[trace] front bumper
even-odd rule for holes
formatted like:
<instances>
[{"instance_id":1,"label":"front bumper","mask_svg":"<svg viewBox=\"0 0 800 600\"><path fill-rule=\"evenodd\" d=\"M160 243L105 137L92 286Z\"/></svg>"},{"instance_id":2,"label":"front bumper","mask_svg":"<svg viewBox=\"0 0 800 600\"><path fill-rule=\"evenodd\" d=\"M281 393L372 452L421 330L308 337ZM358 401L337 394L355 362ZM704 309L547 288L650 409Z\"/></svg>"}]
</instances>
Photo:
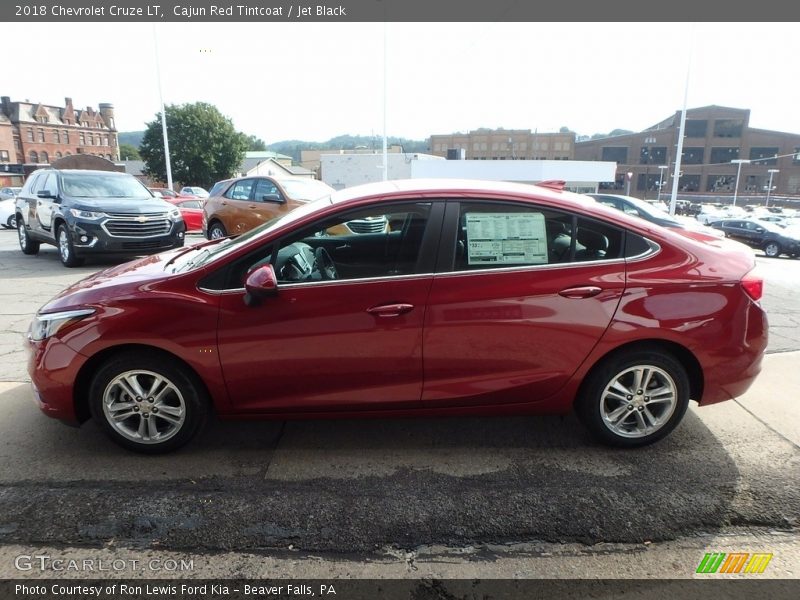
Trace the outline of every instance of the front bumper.
<instances>
[{"instance_id":1,"label":"front bumper","mask_svg":"<svg viewBox=\"0 0 800 600\"><path fill-rule=\"evenodd\" d=\"M185 235L185 225L183 221L170 221L168 229L164 232L155 233L145 230L137 232L132 229L126 236L110 232L109 224L110 220L92 221L77 219L69 222L72 241L76 255L97 254L116 254L135 255L156 253L183 246Z\"/></svg>"},{"instance_id":2,"label":"front bumper","mask_svg":"<svg viewBox=\"0 0 800 600\"><path fill-rule=\"evenodd\" d=\"M74 388L77 374L88 359L57 339L52 337L42 341L36 341L26 338L25 344L28 355L28 371L33 389L34 401L43 413L72 425L79 425L81 420L76 412Z\"/></svg>"}]
</instances>

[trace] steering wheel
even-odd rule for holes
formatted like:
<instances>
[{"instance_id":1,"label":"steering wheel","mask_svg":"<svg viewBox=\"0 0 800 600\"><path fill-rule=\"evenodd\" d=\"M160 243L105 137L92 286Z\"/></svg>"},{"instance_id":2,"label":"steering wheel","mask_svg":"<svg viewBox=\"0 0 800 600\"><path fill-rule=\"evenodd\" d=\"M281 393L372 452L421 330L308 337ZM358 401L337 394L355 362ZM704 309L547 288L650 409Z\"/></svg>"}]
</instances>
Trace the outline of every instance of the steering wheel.
<instances>
[{"instance_id":1,"label":"steering wheel","mask_svg":"<svg viewBox=\"0 0 800 600\"><path fill-rule=\"evenodd\" d=\"M338 272L335 264L329 253L324 247L321 246L316 248L314 253L315 255L316 266L324 280L333 280L338 278Z\"/></svg>"}]
</instances>

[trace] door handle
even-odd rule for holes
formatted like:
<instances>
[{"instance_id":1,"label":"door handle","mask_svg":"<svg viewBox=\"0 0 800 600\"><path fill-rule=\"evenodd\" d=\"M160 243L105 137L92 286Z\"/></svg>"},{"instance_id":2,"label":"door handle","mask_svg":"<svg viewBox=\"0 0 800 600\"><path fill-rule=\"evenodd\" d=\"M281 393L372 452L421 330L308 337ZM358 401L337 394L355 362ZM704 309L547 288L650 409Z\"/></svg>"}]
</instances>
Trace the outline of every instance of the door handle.
<instances>
[{"instance_id":1,"label":"door handle","mask_svg":"<svg viewBox=\"0 0 800 600\"><path fill-rule=\"evenodd\" d=\"M559 295L566 298L578 299L594 297L602 291L602 288L594 286L584 286L569 288L559 291Z\"/></svg>"},{"instance_id":2,"label":"door handle","mask_svg":"<svg viewBox=\"0 0 800 600\"><path fill-rule=\"evenodd\" d=\"M395 317L410 312L415 307L411 304L399 303L389 304L376 306L368 308L366 312L378 317Z\"/></svg>"}]
</instances>

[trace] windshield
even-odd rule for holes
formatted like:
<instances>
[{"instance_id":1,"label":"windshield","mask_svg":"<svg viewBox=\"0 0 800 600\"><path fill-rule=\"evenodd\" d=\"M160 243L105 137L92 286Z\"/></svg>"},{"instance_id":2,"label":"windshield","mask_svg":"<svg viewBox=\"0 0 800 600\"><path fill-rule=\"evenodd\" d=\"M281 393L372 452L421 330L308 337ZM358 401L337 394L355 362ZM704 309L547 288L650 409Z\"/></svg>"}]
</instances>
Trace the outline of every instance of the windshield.
<instances>
[{"instance_id":1,"label":"windshield","mask_svg":"<svg viewBox=\"0 0 800 600\"><path fill-rule=\"evenodd\" d=\"M335 190L321 181L311 179L303 180L299 179L295 180L288 179L279 181L290 198L298 200L314 200L331 194Z\"/></svg>"},{"instance_id":2,"label":"windshield","mask_svg":"<svg viewBox=\"0 0 800 600\"><path fill-rule=\"evenodd\" d=\"M152 197L153 195L142 183L132 176L110 173L70 173L64 172L62 176L62 187L64 194L74 197L89 198L133 198Z\"/></svg>"},{"instance_id":3,"label":"windshield","mask_svg":"<svg viewBox=\"0 0 800 600\"><path fill-rule=\"evenodd\" d=\"M183 271L209 264L221 259L254 239L309 215L332 203L329 196L300 206L286 214L275 218L235 238L226 238L216 245L203 247L195 256L183 255L175 262L174 271Z\"/></svg>"}]
</instances>

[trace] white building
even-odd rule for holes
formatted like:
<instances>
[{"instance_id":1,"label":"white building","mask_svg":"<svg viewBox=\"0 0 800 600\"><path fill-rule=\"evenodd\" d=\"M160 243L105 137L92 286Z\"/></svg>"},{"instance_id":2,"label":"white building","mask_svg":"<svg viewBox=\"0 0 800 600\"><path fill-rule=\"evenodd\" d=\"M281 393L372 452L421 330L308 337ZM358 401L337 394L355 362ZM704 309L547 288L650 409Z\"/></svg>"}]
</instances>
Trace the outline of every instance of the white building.
<instances>
[{"instance_id":1,"label":"white building","mask_svg":"<svg viewBox=\"0 0 800 600\"><path fill-rule=\"evenodd\" d=\"M616 162L555 160L447 160L441 157L417 153L388 154L388 179L435 178L473 179L533 183L550 180L564 180L568 190L584 193L596 192L599 182L614 181ZM321 180L337 189L368 183L382 181L383 154L322 154L321 159Z\"/></svg>"}]
</instances>

